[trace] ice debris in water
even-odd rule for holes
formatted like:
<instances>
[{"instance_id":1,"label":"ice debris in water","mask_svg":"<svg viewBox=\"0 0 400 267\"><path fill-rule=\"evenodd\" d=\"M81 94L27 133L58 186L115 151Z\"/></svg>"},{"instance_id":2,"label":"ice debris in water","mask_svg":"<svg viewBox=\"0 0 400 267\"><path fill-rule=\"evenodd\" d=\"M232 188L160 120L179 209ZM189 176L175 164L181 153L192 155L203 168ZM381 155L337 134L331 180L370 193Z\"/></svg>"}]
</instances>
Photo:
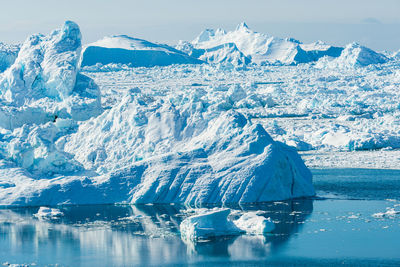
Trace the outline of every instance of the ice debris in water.
<instances>
[{"instance_id":1,"label":"ice debris in water","mask_svg":"<svg viewBox=\"0 0 400 267\"><path fill-rule=\"evenodd\" d=\"M228 217L230 213L230 209L215 209L213 210L204 212L187 218L182 221L180 225L180 229L181 235L184 240L193 241L205 240L216 237L221 236L232 236L241 234L243 231L236 226Z\"/></svg>"},{"instance_id":2,"label":"ice debris in water","mask_svg":"<svg viewBox=\"0 0 400 267\"><path fill-rule=\"evenodd\" d=\"M271 232L275 229L274 223L268 218L258 215L258 212L254 211L250 212L242 212L236 211L236 213L242 214L238 220L232 220L229 215L235 212L227 208L216 208L211 210L203 209L198 209L197 214L189 217L182 221L180 225L181 236L184 240L195 241L204 240L221 236L232 236L244 233L253 234L263 234Z\"/></svg>"},{"instance_id":3,"label":"ice debris in water","mask_svg":"<svg viewBox=\"0 0 400 267\"><path fill-rule=\"evenodd\" d=\"M387 208L387 211L385 212L381 212L375 213L371 216L377 218L390 217L397 216L395 215L400 214L400 211L396 210L393 208Z\"/></svg>"},{"instance_id":4,"label":"ice debris in water","mask_svg":"<svg viewBox=\"0 0 400 267\"><path fill-rule=\"evenodd\" d=\"M240 229L250 234L262 234L271 232L275 229L275 225L271 220L270 218L267 218L263 216L258 215L258 212L254 211L252 212L247 212L243 214L240 218L234 221L234 224Z\"/></svg>"},{"instance_id":5,"label":"ice debris in water","mask_svg":"<svg viewBox=\"0 0 400 267\"><path fill-rule=\"evenodd\" d=\"M51 219L58 218L64 215L59 209L46 207L40 207L38 211L34 216L40 219Z\"/></svg>"}]
</instances>

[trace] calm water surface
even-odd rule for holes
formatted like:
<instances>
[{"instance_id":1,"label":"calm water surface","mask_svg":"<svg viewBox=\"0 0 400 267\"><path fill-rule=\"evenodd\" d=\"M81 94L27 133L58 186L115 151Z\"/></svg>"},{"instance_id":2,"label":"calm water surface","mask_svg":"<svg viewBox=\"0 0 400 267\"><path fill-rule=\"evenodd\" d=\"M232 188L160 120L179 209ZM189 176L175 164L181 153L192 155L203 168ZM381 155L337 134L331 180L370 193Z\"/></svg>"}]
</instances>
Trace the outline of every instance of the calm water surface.
<instances>
[{"instance_id":1,"label":"calm water surface","mask_svg":"<svg viewBox=\"0 0 400 267\"><path fill-rule=\"evenodd\" d=\"M64 212L64 216L58 220L45 221L36 219L33 215L39 207L11 209L0 209L0 264L25 264L71 266L126 266L191 265L212 266L228 265L232 266L277 265L294 266L364 265L377 266L400 266L400 214L392 216L374 217L374 213L385 212L389 207L400 211L400 171L370 170L314 170L314 181L319 198L282 202L266 203L261 205L236 207L231 208L246 210L264 210L267 217L271 217L277 226L273 234L258 236L244 235L198 243L182 242L179 232L179 223L190 214L184 207L176 205L155 205L133 206L102 205L90 206L70 206L58 207Z\"/></svg>"}]
</instances>

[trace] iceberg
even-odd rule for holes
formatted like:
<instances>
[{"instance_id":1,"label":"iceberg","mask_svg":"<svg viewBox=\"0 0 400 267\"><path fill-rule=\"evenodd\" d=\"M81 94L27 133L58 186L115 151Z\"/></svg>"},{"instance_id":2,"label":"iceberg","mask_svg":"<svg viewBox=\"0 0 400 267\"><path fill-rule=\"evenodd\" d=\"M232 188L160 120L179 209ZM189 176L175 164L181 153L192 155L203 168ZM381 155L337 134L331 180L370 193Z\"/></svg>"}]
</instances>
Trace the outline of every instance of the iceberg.
<instances>
[{"instance_id":1,"label":"iceberg","mask_svg":"<svg viewBox=\"0 0 400 267\"><path fill-rule=\"evenodd\" d=\"M198 59L191 57L186 54L167 45L163 44L157 44L144 40L123 35L118 35L106 37L93 43L89 44L83 49L81 67L99 64L103 65L120 63L123 64L128 64L133 67L142 67L165 66L173 64L200 64L205 63Z\"/></svg>"},{"instance_id":2,"label":"iceberg","mask_svg":"<svg viewBox=\"0 0 400 267\"><path fill-rule=\"evenodd\" d=\"M199 59L210 64L231 64L235 66L242 66L247 65L251 63L251 58L246 56L238 49L234 43L227 43L223 44L210 48L202 49L198 49L194 48L192 44L184 41L180 41L180 43L175 47L191 56Z\"/></svg>"},{"instance_id":3,"label":"iceberg","mask_svg":"<svg viewBox=\"0 0 400 267\"><path fill-rule=\"evenodd\" d=\"M243 231L236 226L227 216L231 213L230 209L215 209L217 210L206 211L206 212L191 216L183 220L180 225L180 230L182 239L186 241L190 241L194 242L218 237L223 236L233 236L241 234Z\"/></svg>"},{"instance_id":4,"label":"iceberg","mask_svg":"<svg viewBox=\"0 0 400 267\"><path fill-rule=\"evenodd\" d=\"M46 36L39 34L32 35L23 44L13 65L0 76L0 100L2 104L0 108L0 126L9 130L29 124L42 124L60 118L80 120L84 120L101 113L100 93L98 88L90 78L78 73L81 47L81 35L78 25L68 20L61 29L57 30Z\"/></svg>"},{"instance_id":5,"label":"iceberg","mask_svg":"<svg viewBox=\"0 0 400 267\"><path fill-rule=\"evenodd\" d=\"M321 58L321 60L317 62L317 67L321 68L326 67L334 69L335 68L341 68L339 69L347 68L362 67L367 66L373 64L382 64L388 62L389 59L384 55L376 52L370 49L355 42L348 44L345 48L341 53L339 57L335 58L331 58L327 57Z\"/></svg>"},{"instance_id":6,"label":"iceberg","mask_svg":"<svg viewBox=\"0 0 400 267\"><path fill-rule=\"evenodd\" d=\"M268 218L258 215L259 212L254 211L244 212L234 210L234 213L238 213L241 214L240 218L236 220L231 219L233 211L228 208L215 208L210 210L206 209L199 209L195 210L197 214L188 217L181 222L180 227L181 236L184 241L196 242L223 236L224 237L239 235L245 233L253 235L261 235L272 232L275 228L274 223Z\"/></svg>"},{"instance_id":7,"label":"iceberg","mask_svg":"<svg viewBox=\"0 0 400 267\"><path fill-rule=\"evenodd\" d=\"M34 216L39 219L55 219L60 217L64 215L63 214L59 209L46 207L40 207L38 211Z\"/></svg>"},{"instance_id":8,"label":"iceberg","mask_svg":"<svg viewBox=\"0 0 400 267\"><path fill-rule=\"evenodd\" d=\"M263 234L272 232L275 228L275 224L269 219L271 218L266 218L263 216L258 215L258 212L246 212L238 219L232 222L240 229L249 234Z\"/></svg>"},{"instance_id":9,"label":"iceberg","mask_svg":"<svg viewBox=\"0 0 400 267\"><path fill-rule=\"evenodd\" d=\"M299 41L292 38L279 38L256 32L252 30L243 22L237 26L235 30L227 32L223 30L219 29L215 31L211 29L207 29L204 31L190 43L194 47L188 51L188 45L182 46L183 41L176 47L182 51L191 52L193 57L197 57L211 63L230 61L235 65L239 56L245 59L240 60L248 65L247 61L258 65L269 64L293 64L313 62L324 56L338 57L344 48L331 46L320 42L309 44L303 44ZM228 56L228 52L233 53ZM223 53L220 49L224 48ZM208 54L213 55L211 58ZM228 51L227 47L231 47ZM213 54L219 55L218 57Z\"/></svg>"},{"instance_id":10,"label":"iceberg","mask_svg":"<svg viewBox=\"0 0 400 267\"><path fill-rule=\"evenodd\" d=\"M1 100L3 104L0 110L0 185L0 205L38 205L116 203L183 203L195 206L206 204L243 203L252 203L311 196L315 195L311 173L294 148L273 140L261 124L253 121L240 107L250 101L258 100L238 85L203 88L185 87L178 90L174 87L158 88L133 88L114 91L103 109L101 105L100 89L91 78L79 72L81 41L80 29L74 22L66 22L62 28L48 35L32 35L23 45L14 64L6 71L0 80Z\"/></svg>"},{"instance_id":11,"label":"iceberg","mask_svg":"<svg viewBox=\"0 0 400 267\"><path fill-rule=\"evenodd\" d=\"M4 71L12 65L17 57L20 47L19 45L8 45L1 42L0 43L0 73Z\"/></svg>"}]
</instances>

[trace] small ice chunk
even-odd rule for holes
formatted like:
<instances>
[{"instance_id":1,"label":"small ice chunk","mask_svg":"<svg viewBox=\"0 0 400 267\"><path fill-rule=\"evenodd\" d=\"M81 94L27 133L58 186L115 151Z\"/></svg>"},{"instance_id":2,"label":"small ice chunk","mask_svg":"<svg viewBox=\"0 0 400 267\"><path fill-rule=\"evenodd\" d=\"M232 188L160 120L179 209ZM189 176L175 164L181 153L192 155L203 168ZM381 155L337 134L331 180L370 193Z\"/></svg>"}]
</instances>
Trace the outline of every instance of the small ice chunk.
<instances>
[{"instance_id":1,"label":"small ice chunk","mask_svg":"<svg viewBox=\"0 0 400 267\"><path fill-rule=\"evenodd\" d=\"M244 232L236 226L228 217L231 211L230 209L213 209L215 210L208 211L189 217L182 221L180 225L180 229L181 235L184 240L194 241L203 240L215 237L222 236L229 236L238 235Z\"/></svg>"},{"instance_id":2,"label":"small ice chunk","mask_svg":"<svg viewBox=\"0 0 400 267\"><path fill-rule=\"evenodd\" d=\"M398 214L400 214L400 211L398 211L393 208L387 208L387 211L385 212L379 212L372 215L372 217L379 218L387 217L387 216L391 217L389 216L394 216Z\"/></svg>"},{"instance_id":3,"label":"small ice chunk","mask_svg":"<svg viewBox=\"0 0 400 267\"><path fill-rule=\"evenodd\" d=\"M38 211L34 216L40 219L49 219L56 218L60 217L64 215L59 209L46 207L40 207Z\"/></svg>"},{"instance_id":4,"label":"small ice chunk","mask_svg":"<svg viewBox=\"0 0 400 267\"><path fill-rule=\"evenodd\" d=\"M239 219L234 221L234 224L240 229L250 234L262 234L271 232L275 229L275 225L274 224L270 219L271 218L266 218L262 216L256 215L260 213L256 211L257 212L247 212L242 215Z\"/></svg>"}]
</instances>

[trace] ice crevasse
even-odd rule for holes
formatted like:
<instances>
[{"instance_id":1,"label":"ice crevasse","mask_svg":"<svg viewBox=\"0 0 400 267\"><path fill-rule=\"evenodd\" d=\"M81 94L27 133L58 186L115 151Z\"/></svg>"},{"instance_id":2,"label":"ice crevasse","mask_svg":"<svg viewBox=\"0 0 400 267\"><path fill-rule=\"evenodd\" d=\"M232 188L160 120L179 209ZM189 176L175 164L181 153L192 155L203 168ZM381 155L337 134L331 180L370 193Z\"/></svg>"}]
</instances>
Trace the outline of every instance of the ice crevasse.
<instances>
[{"instance_id":1,"label":"ice crevasse","mask_svg":"<svg viewBox=\"0 0 400 267\"><path fill-rule=\"evenodd\" d=\"M314 195L311 174L294 148L273 140L261 125L253 122L238 111L222 108L219 102L211 98L213 88L209 88L210 92L193 88L178 92L174 90L167 91L131 89L119 96L120 100L109 109L103 110L100 104L100 92L93 80L79 73L80 37L79 27L74 22L67 22L63 27L47 36L37 35L29 38L23 45L15 62L0 78L2 109L1 120L19 118L19 123L4 123L0 125L0 205L42 205L110 203L183 203L194 205L217 203L250 203L294 198ZM229 101L239 101L241 97L240 90L232 90ZM36 116L22 116L26 110L35 111Z\"/></svg>"}]
</instances>

